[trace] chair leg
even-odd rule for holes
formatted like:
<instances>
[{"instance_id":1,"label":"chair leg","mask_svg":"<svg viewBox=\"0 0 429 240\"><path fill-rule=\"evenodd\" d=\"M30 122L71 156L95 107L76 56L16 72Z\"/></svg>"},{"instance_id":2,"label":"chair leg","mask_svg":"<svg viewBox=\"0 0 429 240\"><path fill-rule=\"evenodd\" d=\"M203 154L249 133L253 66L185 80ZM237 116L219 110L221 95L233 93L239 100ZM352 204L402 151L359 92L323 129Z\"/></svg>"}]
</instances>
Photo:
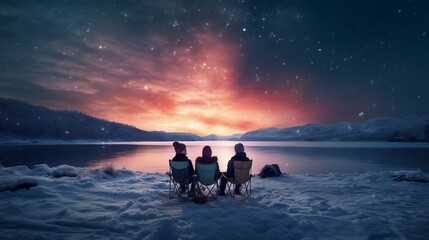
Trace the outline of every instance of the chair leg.
<instances>
[{"instance_id":1,"label":"chair leg","mask_svg":"<svg viewBox=\"0 0 429 240\"><path fill-rule=\"evenodd\" d=\"M171 200L171 179L170 177L169 186L169 197Z\"/></svg>"},{"instance_id":2,"label":"chair leg","mask_svg":"<svg viewBox=\"0 0 429 240\"><path fill-rule=\"evenodd\" d=\"M185 186L184 192L182 189L181 185L178 183L173 181L172 183L172 187L168 187L171 189L169 197L170 197L170 199L174 198L176 196L181 199L184 200L190 198L190 192L189 186ZM182 196L185 195L186 197Z\"/></svg>"},{"instance_id":3,"label":"chair leg","mask_svg":"<svg viewBox=\"0 0 429 240\"><path fill-rule=\"evenodd\" d=\"M175 196L176 194L178 198L181 198L181 192L182 190L180 184L176 183L175 188Z\"/></svg>"},{"instance_id":4,"label":"chair leg","mask_svg":"<svg viewBox=\"0 0 429 240\"><path fill-rule=\"evenodd\" d=\"M185 191L185 195L188 199L190 196L190 188L189 183L187 186L186 184Z\"/></svg>"},{"instance_id":5,"label":"chair leg","mask_svg":"<svg viewBox=\"0 0 429 240\"><path fill-rule=\"evenodd\" d=\"M201 195L208 197L206 198L213 197L216 199L219 191L219 185L217 183L209 186L199 183L197 186L198 186L198 194ZM206 193L200 188L205 187L206 191Z\"/></svg>"},{"instance_id":6,"label":"chair leg","mask_svg":"<svg viewBox=\"0 0 429 240\"><path fill-rule=\"evenodd\" d=\"M216 189L216 191L214 195L215 195L215 197L216 201L219 193L219 185L216 181L216 186L215 184L216 188L215 191Z\"/></svg>"},{"instance_id":7,"label":"chair leg","mask_svg":"<svg viewBox=\"0 0 429 240\"><path fill-rule=\"evenodd\" d=\"M252 190L251 181L251 177L248 181L249 185L248 183L249 187L248 191L249 195L248 195L250 198L251 194L251 188Z\"/></svg>"},{"instance_id":8,"label":"chair leg","mask_svg":"<svg viewBox=\"0 0 429 240\"><path fill-rule=\"evenodd\" d=\"M170 190L171 188L170 193L170 199L174 198L174 197L176 193L176 191L174 183L171 183L171 185Z\"/></svg>"},{"instance_id":9,"label":"chair leg","mask_svg":"<svg viewBox=\"0 0 429 240\"><path fill-rule=\"evenodd\" d=\"M249 196L248 187L248 185L246 184L241 185L244 187L242 187L244 191L243 193L243 196Z\"/></svg>"},{"instance_id":10,"label":"chair leg","mask_svg":"<svg viewBox=\"0 0 429 240\"><path fill-rule=\"evenodd\" d=\"M228 194L232 197L234 197L234 194L235 184L228 181L227 180L226 187L226 194L224 195L228 195Z\"/></svg>"},{"instance_id":11,"label":"chair leg","mask_svg":"<svg viewBox=\"0 0 429 240\"><path fill-rule=\"evenodd\" d=\"M243 194L244 196L249 197L251 196L251 180L249 179L246 183L242 184L241 190L242 189L244 191Z\"/></svg>"},{"instance_id":12,"label":"chair leg","mask_svg":"<svg viewBox=\"0 0 429 240\"><path fill-rule=\"evenodd\" d=\"M173 184L172 188L173 188L170 196L172 197L170 198L174 198L177 194L178 197L180 197L180 185L177 184L173 182Z\"/></svg>"},{"instance_id":13,"label":"chair leg","mask_svg":"<svg viewBox=\"0 0 429 240\"><path fill-rule=\"evenodd\" d=\"M217 184L213 184L211 187L207 186L206 186L208 190L207 197L214 196L215 199L217 199L218 191L218 186Z\"/></svg>"},{"instance_id":14,"label":"chair leg","mask_svg":"<svg viewBox=\"0 0 429 240\"><path fill-rule=\"evenodd\" d=\"M171 199L177 196L179 198L183 200L189 199L191 196L191 192L192 184L194 184L194 189L193 189L195 192L195 184L194 180L190 181L185 181L187 182L182 183L182 185L185 185L185 189L182 189L182 187L180 183L176 182L174 179L172 174L171 173L167 173L167 174L169 177L169 199ZM184 193L186 196L187 197L182 196Z\"/></svg>"},{"instance_id":15,"label":"chair leg","mask_svg":"<svg viewBox=\"0 0 429 240\"><path fill-rule=\"evenodd\" d=\"M174 198L175 195L178 194L178 187L176 183L175 183L171 177L170 176L169 187L169 197L170 199Z\"/></svg>"}]
</instances>

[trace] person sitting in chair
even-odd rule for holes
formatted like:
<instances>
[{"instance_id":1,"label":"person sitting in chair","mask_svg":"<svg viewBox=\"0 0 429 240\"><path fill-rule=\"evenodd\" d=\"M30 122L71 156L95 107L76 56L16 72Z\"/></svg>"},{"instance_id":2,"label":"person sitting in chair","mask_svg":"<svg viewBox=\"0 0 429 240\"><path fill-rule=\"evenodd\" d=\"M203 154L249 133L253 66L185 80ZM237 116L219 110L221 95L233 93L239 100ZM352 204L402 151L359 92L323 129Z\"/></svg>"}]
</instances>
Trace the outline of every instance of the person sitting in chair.
<instances>
[{"instance_id":1,"label":"person sitting in chair","mask_svg":"<svg viewBox=\"0 0 429 240\"><path fill-rule=\"evenodd\" d=\"M205 164L209 164L216 163L217 167L215 174L215 179L219 179L221 175L221 173L219 169L218 160L217 156L212 156L212 150L210 146L205 146L202 150L202 156L196 158L195 164L200 164L198 163Z\"/></svg>"},{"instance_id":2,"label":"person sitting in chair","mask_svg":"<svg viewBox=\"0 0 429 240\"><path fill-rule=\"evenodd\" d=\"M235 152L236 153L228 162L227 168L227 172L223 172L224 177L221 178L220 189L219 195L221 196L225 196L225 191L227 180L226 178L234 177L234 161L247 161L251 160L246 156L246 154L244 150L244 145L241 143L239 143L234 146ZM236 185L235 192L236 195L240 195L240 189L241 185Z\"/></svg>"},{"instance_id":3,"label":"person sitting in chair","mask_svg":"<svg viewBox=\"0 0 429 240\"><path fill-rule=\"evenodd\" d=\"M175 150L176 154L172 159L172 161L188 161L188 171L189 181L191 184L191 192L194 192L195 187L194 185L193 176L195 173L193 165L191 160L186 156L187 154L186 145L182 143L176 141L172 143ZM179 186L181 187L182 192L184 192L186 188L186 186L184 185Z\"/></svg>"}]
</instances>

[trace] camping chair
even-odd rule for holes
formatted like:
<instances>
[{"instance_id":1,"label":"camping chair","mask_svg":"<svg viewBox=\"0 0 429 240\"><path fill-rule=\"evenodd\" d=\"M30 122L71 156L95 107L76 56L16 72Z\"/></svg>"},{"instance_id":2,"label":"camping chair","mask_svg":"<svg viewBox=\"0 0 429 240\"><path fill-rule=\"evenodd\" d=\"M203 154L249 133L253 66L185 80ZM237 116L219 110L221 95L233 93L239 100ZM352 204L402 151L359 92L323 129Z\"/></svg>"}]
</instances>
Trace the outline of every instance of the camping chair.
<instances>
[{"instance_id":1,"label":"camping chair","mask_svg":"<svg viewBox=\"0 0 429 240\"><path fill-rule=\"evenodd\" d=\"M234 170L234 177L227 178L227 194L229 194L233 197L235 197L235 189L236 185L241 185L240 187L240 191L243 196L250 197L251 195L251 179L252 175L251 174L252 160L248 160L250 161L235 161L233 162Z\"/></svg>"},{"instance_id":2,"label":"camping chair","mask_svg":"<svg viewBox=\"0 0 429 240\"><path fill-rule=\"evenodd\" d=\"M175 161L169 160L170 172L167 173L170 178L169 185L169 197L170 199L177 195L178 197L183 199L181 185L185 185L185 192L187 197L190 197L189 184L191 184L190 179L188 175L188 162L186 161L180 162L182 161Z\"/></svg>"},{"instance_id":3,"label":"camping chair","mask_svg":"<svg viewBox=\"0 0 429 240\"><path fill-rule=\"evenodd\" d=\"M217 163L207 164L202 163L198 163L196 164L197 176L196 181L198 193L208 198L211 196L217 199L218 189L219 189L218 180L220 179L215 179L215 175L217 167ZM203 186L207 189L207 193L205 195L202 189L202 185Z\"/></svg>"}]
</instances>

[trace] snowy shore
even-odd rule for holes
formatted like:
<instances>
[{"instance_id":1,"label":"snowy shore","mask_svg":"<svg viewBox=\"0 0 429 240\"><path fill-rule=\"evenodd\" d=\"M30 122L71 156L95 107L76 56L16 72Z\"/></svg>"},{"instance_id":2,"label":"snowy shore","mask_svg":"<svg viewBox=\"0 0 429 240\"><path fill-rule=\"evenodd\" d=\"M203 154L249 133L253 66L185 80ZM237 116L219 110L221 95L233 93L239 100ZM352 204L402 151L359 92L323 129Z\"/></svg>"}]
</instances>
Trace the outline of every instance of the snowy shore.
<instances>
[{"instance_id":1,"label":"snowy shore","mask_svg":"<svg viewBox=\"0 0 429 240\"><path fill-rule=\"evenodd\" d=\"M203 205L168 198L168 177L162 173L146 173L120 169L101 168L97 169L79 168L65 165L51 168L46 165L38 165L31 169L21 166L0 169L0 225L1 239L423 239L429 239L427 228L429 224L429 175L419 171L375 172L356 174L286 175L274 178L261 179L255 176L252 181L252 197L248 199L225 197L219 197L217 201L211 201ZM400 175L400 181L393 180Z\"/></svg>"}]
</instances>

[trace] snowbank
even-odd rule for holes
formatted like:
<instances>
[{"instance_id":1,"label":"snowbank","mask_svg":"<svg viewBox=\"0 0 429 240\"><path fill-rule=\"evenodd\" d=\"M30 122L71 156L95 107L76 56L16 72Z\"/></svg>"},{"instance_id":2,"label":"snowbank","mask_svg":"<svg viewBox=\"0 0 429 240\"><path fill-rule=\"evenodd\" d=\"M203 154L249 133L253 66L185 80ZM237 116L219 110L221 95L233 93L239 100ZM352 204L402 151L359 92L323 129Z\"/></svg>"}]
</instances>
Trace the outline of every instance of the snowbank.
<instances>
[{"instance_id":1,"label":"snowbank","mask_svg":"<svg viewBox=\"0 0 429 240\"><path fill-rule=\"evenodd\" d=\"M286 175L279 177L262 179L255 177L252 182L252 197L248 199L223 197L203 205L168 198L168 177L160 173L150 174L122 169L102 168L97 169L79 168L65 165L51 168L46 165L38 165L31 169L21 166L0 169L0 189L0 230L2 239L405 239L429 239L427 228L429 224L429 184L419 180L429 181L429 176L425 173L417 171L380 172L360 174ZM14 188L20 184L34 184L29 189L21 188L14 191L6 190ZM394 181L399 176L407 181Z\"/></svg>"}]
</instances>

